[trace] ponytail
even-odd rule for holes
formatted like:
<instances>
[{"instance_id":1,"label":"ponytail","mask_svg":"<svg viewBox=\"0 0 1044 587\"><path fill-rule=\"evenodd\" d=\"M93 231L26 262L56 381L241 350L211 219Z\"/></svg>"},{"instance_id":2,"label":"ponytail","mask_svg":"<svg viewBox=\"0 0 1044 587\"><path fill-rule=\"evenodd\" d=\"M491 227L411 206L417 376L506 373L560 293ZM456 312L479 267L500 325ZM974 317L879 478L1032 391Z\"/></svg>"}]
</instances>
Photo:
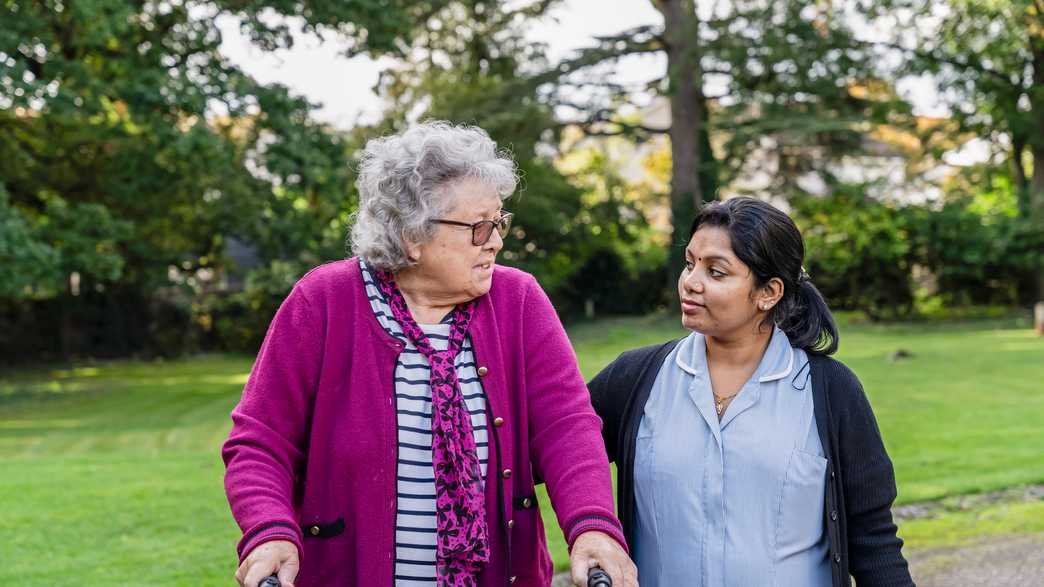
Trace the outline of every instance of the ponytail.
<instances>
[{"instance_id":1,"label":"ponytail","mask_svg":"<svg viewBox=\"0 0 1044 587\"><path fill-rule=\"evenodd\" d=\"M823 296L804 273L797 283L798 290L794 296L785 296L774 309L770 317L787 336L793 346L802 349L811 354L830 355L837 351L839 344L839 334L835 321Z\"/></svg>"}]
</instances>

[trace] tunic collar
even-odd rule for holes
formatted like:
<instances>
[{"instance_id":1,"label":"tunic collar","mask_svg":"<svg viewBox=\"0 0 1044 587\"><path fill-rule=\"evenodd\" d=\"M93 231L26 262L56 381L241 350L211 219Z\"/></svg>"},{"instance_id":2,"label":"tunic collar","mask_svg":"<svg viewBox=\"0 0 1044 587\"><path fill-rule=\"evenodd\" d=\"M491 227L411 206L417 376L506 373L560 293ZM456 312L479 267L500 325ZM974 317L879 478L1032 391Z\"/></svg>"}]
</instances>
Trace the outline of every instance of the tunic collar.
<instances>
[{"instance_id":1,"label":"tunic collar","mask_svg":"<svg viewBox=\"0 0 1044 587\"><path fill-rule=\"evenodd\" d=\"M793 370L795 353L785 333L774 325L771 339L752 377L760 383L772 382L788 376ZM675 362L684 372L694 375L707 372L706 353L706 343L704 335L694 332L680 343L678 351L675 356Z\"/></svg>"}]
</instances>

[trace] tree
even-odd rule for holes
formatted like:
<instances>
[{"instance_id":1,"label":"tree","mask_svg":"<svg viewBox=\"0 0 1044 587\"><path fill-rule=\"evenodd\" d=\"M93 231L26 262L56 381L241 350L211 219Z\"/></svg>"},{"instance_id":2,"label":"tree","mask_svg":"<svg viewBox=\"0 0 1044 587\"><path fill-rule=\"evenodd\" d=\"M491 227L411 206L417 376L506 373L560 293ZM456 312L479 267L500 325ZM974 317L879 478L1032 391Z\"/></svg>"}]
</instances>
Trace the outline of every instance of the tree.
<instances>
[{"instance_id":1,"label":"tree","mask_svg":"<svg viewBox=\"0 0 1044 587\"><path fill-rule=\"evenodd\" d=\"M689 220L700 204L716 197L718 184L726 185L739 174L752 154L767 148L776 153L780 163L769 189L780 197L789 190L782 184L805 172L826 170L833 158L862 149L861 138L873 123L905 124L910 109L892 93L864 91L879 80L872 49L859 44L852 32L850 12L860 9L870 17L888 8L888 3L847 2L835 7L796 1L772 2L757 0L698 6L690 0L658 0L653 3L664 17L664 26L642 26L598 39L596 44L534 79L561 93L583 88L595 97L581 104L564 98L559 101L572 107L574 115L565 122L580 126L594 135L625 135L641 140L668 131L672 148L671 208L672 212L672 256L668 281L672 284L680 269ZM607 84L586 73L623 57L643 53L666 53L668 75L639 88ZM668 129L653 128L618 114L618 104L630 101L636 92L650 92L670 99L672 120Z\"/></svg>"},{"instance_id":2,"label":"tree","mask_svg":"<svg viewBox=\"0 0 1044 587\"><path fill-rule=\"evenodd\" d=\"M700 24L694 0L662 0L654 3L665 19L663 35L668 57L668 72L667 93L670 98L671 117L670 138L672 154L671 197L672 225L672 251L667 279L668 284L673 284L675 275L680 274L684 259L684 244L685 219L692 217L705 200L713 199L716 194L707 191L698 171L705 160L714 161L713 154L703 147L708 130L704 128L708 115L708 105L704 90L700 30Z\"/></svg>"},{"instance_id":3,"label":"tree","mask_svg":"<svg viewBox=\"0 0 1044 587\"><path fill-rule=\"evenodd\" d=\"M968 0L927 0L914 3L910 11L889 17L889 28L897 32L896 37L881 45L900 51L906 58L899 74L928 74L933 76L961 131L971 133L990 142L995 153L1008 161L1018 197L1020 214L1029 233L1044 235L1044 3L1040 0L1011 0L1000 2L976 2ZM1038 270L1036 297L1044 300L1044 266Z\"/></svg>"},{"instance_id":4,"label":"tree","mask_svg":"<svg viewBox=\"0 0 1044 587\"><path fill-rule=\"evenodd\" d=\"M343 250L343 224L352 207L347 147L341 135L311 120L312 105L279 85L263 86L226 61L218 51L222 37L213 20L222 14L240 17L243 29L264 49L292 44L291 25L318 34L354 35L353 51L392 50L408 36L413 22L442 2L174 2L91 0L80 2L0 2L0 165L0 221L11 230L0 237L0 253L7 273L0 302L7 315L38 317L40 335L14 349L26 352L132 352L153 339L158 317L173 312L186 321L191 315L190 296L217 286L231 266L224 253L231 237L247 242L265 267L276 262L306 264ZM53 313L64 316L57 324L48 319ZM191 332L183 323L171 331ZM105 340L87 340L105 331ZM65 341L60 349L51 340Z\"/></svg>"},{"instance_id":5,"label":"tree","mask_svg":"<svg viewBox=\"0 0 1044 587\"><path fill-rule=\"evenodd\" d=\"M513 234L501 257L506 263L536 274L563 313L576 315L589 299L602 311L631 312L649 310L658 300L658 295L629 296L630 302L615 304L595 291L617 291L636 282L643 269L628 258L648 241L648 229L635 203L617 197L619 187L597 184L589 179L610 173L602 160L594 157L565 175L555 162L562 129L553 114L557 103L529 80L549 69L543 47L526 41L523 26L546 11L552 3L545 0L508 5L458 2L431 17L425 30L416 33L410 59L384 74L380 88L389 105L383 123L371 133L400 128L415 119L433 118L478 125L490 133L498 144L509 149L517 164L522 178L517 195L506 204L515 214ZM591 268L597 263L609 263L619 270L618 278ZM657 271L660 264L658 256L635 254L632 260L647 259Z\"/></svg>"}]
</instances>

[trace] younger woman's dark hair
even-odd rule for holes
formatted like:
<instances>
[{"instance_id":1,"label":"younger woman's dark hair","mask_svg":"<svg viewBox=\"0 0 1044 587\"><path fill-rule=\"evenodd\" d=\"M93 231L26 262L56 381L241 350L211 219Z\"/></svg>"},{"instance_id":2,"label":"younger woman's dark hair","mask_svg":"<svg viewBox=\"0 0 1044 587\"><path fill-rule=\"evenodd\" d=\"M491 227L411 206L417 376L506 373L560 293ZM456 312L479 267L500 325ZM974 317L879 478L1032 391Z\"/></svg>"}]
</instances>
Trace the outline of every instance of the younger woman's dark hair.
<instances>
[{"instance_id":1,"label":"younger woman's dark hair","mask_svg":"<svg viewBox=\"0 0 1044 587\"><path fill-rule=\"evenodd\" d=\"M788 337L792 345L813 354L830 355L837 351L839 340L837 326L823 296L813 284L803 267L804 245L800 231L789 216L768 203L750 197L739 197L710 203L701 208L691 226L689 238L700 228L706 226L720 227L728 232L734 254L752 270L755 288L764 287L774 276L784 283L784 295L769 312L767 320L779 326Z\"/></svg>"}]
</instances>

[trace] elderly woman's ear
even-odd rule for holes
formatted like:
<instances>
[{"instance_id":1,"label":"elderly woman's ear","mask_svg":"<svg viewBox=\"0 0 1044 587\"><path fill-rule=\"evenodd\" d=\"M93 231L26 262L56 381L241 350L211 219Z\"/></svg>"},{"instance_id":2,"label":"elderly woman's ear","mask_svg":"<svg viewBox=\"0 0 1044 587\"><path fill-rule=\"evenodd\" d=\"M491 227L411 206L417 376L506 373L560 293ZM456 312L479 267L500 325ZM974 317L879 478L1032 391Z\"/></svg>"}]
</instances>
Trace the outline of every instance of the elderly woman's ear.
<instances>
[{"instance_id":1,"label":"elderly woman's ear","mask_svg":"<svg viewBox=\"0 0 1044 587\"><path fill-rule=\"evenodd\" d=\"M421 252L423 247L419 243L415 242L404 236L403 239L403 243L404 251L409 262L414 263L418 263L421 259Z\"/></svg>"}]
</instances>

